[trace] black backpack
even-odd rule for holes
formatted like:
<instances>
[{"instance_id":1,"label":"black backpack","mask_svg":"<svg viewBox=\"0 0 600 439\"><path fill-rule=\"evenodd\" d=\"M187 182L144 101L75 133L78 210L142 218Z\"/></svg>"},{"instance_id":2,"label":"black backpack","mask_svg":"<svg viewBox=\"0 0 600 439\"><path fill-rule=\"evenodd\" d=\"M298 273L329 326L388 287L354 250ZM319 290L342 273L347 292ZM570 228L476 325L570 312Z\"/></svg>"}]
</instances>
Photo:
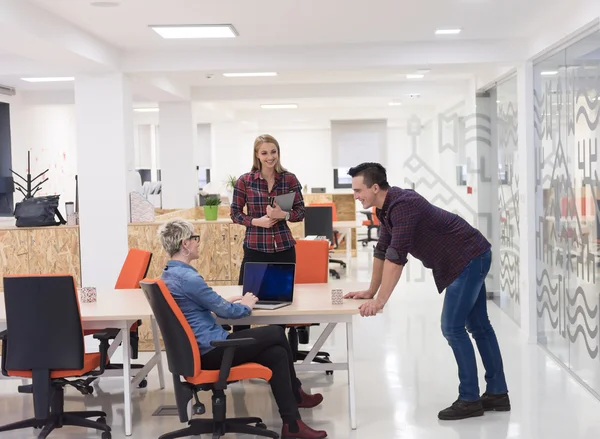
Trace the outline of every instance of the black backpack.
<instances>
[{"instance_id":1,"label":"black backpack","mask_svg":"<svg viewBox=\"0 0 600 439\"><path fill-rule=\"evenodd\" d=\"M67 224L58 209L59 201L59 195L51 195L53 196L34 197L18 202L15 207L14 215L16 219L16 227L30 227L53 226ZM55 216L60 220L56 221Z\"/></svg>"}]
</instances>

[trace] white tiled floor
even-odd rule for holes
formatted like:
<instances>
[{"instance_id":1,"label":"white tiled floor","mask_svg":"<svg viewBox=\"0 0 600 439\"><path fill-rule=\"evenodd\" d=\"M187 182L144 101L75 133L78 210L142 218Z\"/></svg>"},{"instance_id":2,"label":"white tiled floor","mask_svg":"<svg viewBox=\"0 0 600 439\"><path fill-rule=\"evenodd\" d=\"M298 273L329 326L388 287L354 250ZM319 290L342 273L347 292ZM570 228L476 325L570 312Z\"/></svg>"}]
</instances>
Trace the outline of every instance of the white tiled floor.
<instances>
[{"instance_id":1,"label":"white tiled floor","mask_svg":"<svg viewBox=\"0 0 600 439\"><path fill-rule=\"evenodd\" d=\"M457 373L452 354L439 329L439 317L442 301L430 282L406 284L402 282L382 316L369 319L356 318L355 331L358 429L351 432L348 421L346 375L339 370L331 378L319 373L301 374L305 387L324 393L325 401L320 407L302 412L304 420L311 426L328 430L330 438L390 439L394 438L417 439L497 439L506 438L545 439L597 439L600 434L600 402L587 392L537 346L524 344L515 323L495 305L488 301L491 320L497 331L502 349L513 408L511 413L491 413L479 418L450 422L437 421L437 412L455 400L457 395ZM161 405L174 405L172 390L159 391L156 372L150 375L148 389L136 391L134 398L134 433L132 438L149 439L183 427L176 417L153 417L152 413ZM270 428L279 431L281 424L268 385L261 382L233 384L228 394L228 414L261 416ZM69 389L67 410L102 409L109 413L108 423L113 427L113 438L124 438L121 381L114 379L105 379L96 384L95 396L84 397ZM32 415L31 397L16 394L17 381L0 380L0 423L12 422ZM55 432L50 438L99 438L98 433L78 428L69 427ZM345 330L341 328L333 334L326 348L335 357L344 357ZM367 254L361 252L358 267L350 270L349 277L364 280L367 275ZM0 434L2 438L34 438L34 431L24 431ZM208 394L203 399L210 411ZM483 385L483 371L479 379Z\"/></svg>"}]
</instances>

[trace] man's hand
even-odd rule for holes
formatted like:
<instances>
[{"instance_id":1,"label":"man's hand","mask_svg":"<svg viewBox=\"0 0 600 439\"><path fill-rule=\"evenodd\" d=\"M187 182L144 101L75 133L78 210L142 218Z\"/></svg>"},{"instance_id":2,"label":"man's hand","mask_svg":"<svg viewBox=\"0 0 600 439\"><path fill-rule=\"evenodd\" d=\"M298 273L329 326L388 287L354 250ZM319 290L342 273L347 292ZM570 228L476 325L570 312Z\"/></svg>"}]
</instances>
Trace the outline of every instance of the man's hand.
<instances>
[{"instance_id":1,"label":"man's hand","mask_svg":"<svg viewBox=\"0 0 600 439\"><path fill-rule=\"evenodd\" d=\"M258 299L254 294L250 293L246 293L242 298L240 301L241 304L247 306L251 309L253 309Z\"/></svg>"},{"instance_id":2,"label":"man's hand","mask_svg":"<svg viewBox=\"0 0 600 439\"><path fill-rule=\"evenodd\" d=\"M260 218L256 218L252 219L252 224L255 226L265 228L270 228L279 221L276 219L270 218L270 217L266 215Z\"/></svg>"},{"instance_id":3,"label":"man's hand","mask_svg":"<svg viewBox=\"0 0 600 439\"><path fill-rule=\"evenodd\" d=\"M378 299L371 299L364 303L359 307L360 314L362 317L366 317L375 316L378 312L382 310L385 304L382 300Z\"/></svg>"},{"instance_id":4,"label":"man's hand","mask_svg":"<svg viewBox=\"0 0 600 439\"><path fill-rule=\"evenodd\" d=\"M276 219L283 219L286 217L287 213L280 208L276 202L274 202L274 207L268 206L267 207L267 215L269 218Z\"/></svg>"},{"instance_id":5,"label":"man's hand","mask_svg":"<svg viewBox=\"0 0 600 439\"><path fill-rule=\"evenodd\" d=\"M371 299L374 297L375 293L374 293L369 290L365 290L363 291L355 292L351 292L345 295L344 298L347 299Z\"/></svg>"},{"instance_id":6,"label":"man's hand","mask_svg":"<svg viewBox=\"0 0 600 439\"><path fill-rule=\"evenodd\" d=\"M242 300L243 296L234 296L227 299L230 303L234 303L239 302Z\"/></svg>"}]
</instances>

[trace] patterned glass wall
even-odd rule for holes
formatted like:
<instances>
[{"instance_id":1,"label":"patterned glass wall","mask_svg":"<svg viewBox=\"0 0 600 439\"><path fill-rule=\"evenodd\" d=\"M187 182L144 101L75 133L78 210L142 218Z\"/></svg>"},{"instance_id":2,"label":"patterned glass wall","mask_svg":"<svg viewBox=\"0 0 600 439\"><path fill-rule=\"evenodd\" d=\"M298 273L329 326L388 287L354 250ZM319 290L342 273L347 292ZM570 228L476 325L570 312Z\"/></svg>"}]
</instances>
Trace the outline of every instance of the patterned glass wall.
<instances>
[{"instance_id":1,"label":"patterned glass wall","mask_svg":"<svg viewBox=\"0 0 600 439\"><path fill-rule=\"evenodd\" d=\"M497 85L496 94L496 142L498 150L498 204L500 220L500 307L519 324L520 321L519 260L519 238L520 234L519 223L519 201L518 192L519 188L518 159L518 114L517 91L517 78L515 76Z\"/></svg>"},{"instance_id":2,"label":"patterned glass wall","mask_svg":"<svg viewBox=\"0 0 600 439\"><path fill-rule=\"evenodd\" d=\"M600 38L594 35L571 46L566 50L534 66L536 182L537 216L536 235L538 340L595 392L600 392L599 318L600 270L599 246L600 224L599 212L600 186L598 163L598 145L600 110Z\"/></svg>"}]
</instances>

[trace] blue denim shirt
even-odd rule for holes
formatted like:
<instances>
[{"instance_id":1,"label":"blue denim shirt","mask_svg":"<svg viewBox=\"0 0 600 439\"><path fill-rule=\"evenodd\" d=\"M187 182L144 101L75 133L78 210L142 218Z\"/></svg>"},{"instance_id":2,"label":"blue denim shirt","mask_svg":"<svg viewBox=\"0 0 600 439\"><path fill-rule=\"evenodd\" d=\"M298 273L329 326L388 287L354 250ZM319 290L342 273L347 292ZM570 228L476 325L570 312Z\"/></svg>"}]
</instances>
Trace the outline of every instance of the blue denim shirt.
<instances>
[{"instance_id":1,"label":"blue denim shirt","mask_svg":"<svg viewBox=\"0 0 600 439\"><path fill-rule=\"evenodd\" d=\"M194 333L199 346L201 355L214 349L209 343L214 340L224 340L230 334L217 324L213 313L222 318L233 319L245 317L251 313L251 309L245 305L230 302L220 296L210 287L206 283L202 277L195 268L180 261L170 260L163 271L162 278L185 317Z\"/></svg>"}]
</instances>

